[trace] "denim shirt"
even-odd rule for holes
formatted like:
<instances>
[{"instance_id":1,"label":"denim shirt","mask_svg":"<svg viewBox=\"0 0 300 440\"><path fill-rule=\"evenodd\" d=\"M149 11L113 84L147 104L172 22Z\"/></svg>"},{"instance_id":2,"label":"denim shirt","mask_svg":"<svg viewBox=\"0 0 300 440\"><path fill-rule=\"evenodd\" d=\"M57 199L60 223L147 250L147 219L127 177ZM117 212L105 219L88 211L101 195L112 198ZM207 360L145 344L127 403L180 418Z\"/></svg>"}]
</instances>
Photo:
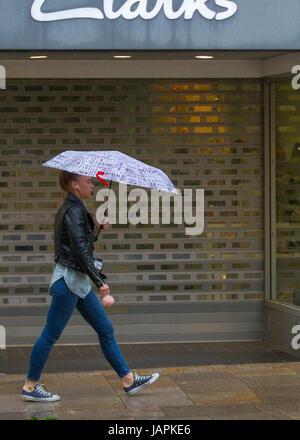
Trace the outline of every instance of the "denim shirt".
<instances>
[{"instance_id":1,"label":"denim shirt","mask_svg":"<svg viewBox=\"0 0 300 440\"><path fill-rule=\"evenodd\" d=\"M84 299L91 290L91 285L89 281L89 276L85 273L80 272L62 265L58 263L54 263L54 269L50 283L48 292L52 295L52 292L50 291L51 285L55 283L59 278L63 277L69 289L73 293Z\"/></svg>"}]
</instances>

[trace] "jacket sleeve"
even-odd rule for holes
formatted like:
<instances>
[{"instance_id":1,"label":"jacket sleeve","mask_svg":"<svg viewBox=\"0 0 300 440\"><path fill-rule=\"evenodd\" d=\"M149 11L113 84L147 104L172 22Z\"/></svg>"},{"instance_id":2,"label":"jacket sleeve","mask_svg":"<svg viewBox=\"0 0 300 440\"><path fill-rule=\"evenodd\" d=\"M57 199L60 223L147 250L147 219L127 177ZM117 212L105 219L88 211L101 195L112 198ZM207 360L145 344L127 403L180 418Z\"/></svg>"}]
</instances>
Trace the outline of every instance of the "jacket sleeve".
<instances>
[{"instance_id":1,"label":"jacket sleeve","mask_svg":"<svg viewBox=\"0 0 300 440\"><path fill-rule=\"evenodd\" d=\"M68 210L65 214L64 219L67 230L74 259L80 267L90 278L98 287L100 287L105 284L101 277L94 266L93 261L88 251L88 245L85 239L85 220L84 215L81 209L82 208L74 207Z\"/></svg>"}]
</instances>

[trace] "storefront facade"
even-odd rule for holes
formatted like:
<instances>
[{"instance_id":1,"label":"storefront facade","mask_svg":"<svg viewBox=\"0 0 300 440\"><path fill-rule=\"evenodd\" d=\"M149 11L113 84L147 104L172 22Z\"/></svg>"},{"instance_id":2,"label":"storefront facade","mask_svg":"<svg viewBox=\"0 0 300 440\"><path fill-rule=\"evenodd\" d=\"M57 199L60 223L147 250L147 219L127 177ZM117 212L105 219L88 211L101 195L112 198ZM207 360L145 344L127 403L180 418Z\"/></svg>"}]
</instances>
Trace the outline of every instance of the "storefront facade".
<instances>
[{"instance_id":1,"label":"storefront facade","mask_svg":"<svg viewBox=\"0 0 300 440\"><path fill-rule=\"evenodd\" d=\"M48 289L53 267L53 226L55 214L64 198L57 181L58 171L42 168L42 163L64 150L118 150L164 170L177 188L205 189L205 218L204 233L191 237L184 233L185 224L114 224L95 245L97 253L102 255L116 303L108 312L120 342L229 341L268 339L286 351L298 352L291 346L291 318L296 324L300 313L297 291L297 229L292 227L297 221L297 184L295 173L299 137L300 91L292 87L292 66L300 63L296 37L298 30L289 22L290 28L284 39L284 24L280 40L264 38L265 52L213 52L214 60L196 61L194 49L257 49L254 28L249 26L247 44L241 39L230 40L232 33L243 25L243 2L215 2L214 18L205 17L205 1L189 22L190 26L187 34L188 10L192 2L182 2L187 8L175 19L166 16L167 7L151 19L131 18L130 39L126 39L126 13L117 18L125 46L117 39L101 40L102 47L92 45L94 32L109 25L114 29L114 21L107 18L108 4L104 18L62 18L56 2L24 2L25 31L31 23L33 37L39 28L42 37L34 40L6 38L0 62L7 71L6 89L0 92L1 200L1 252L0 323L7 329L7 345L32 344L40 333L51 298ZM79 315L74 314L58 343L97 343L97 337ZM151 35L153 25L156 30L156 41L146 38L151 47L134 45L135 25L141 27L145 19L145 35ZM212 42L190 43L200 19ZM133 49L131 60L112 59L115 52L94 52L93 51ZM164 28L159 39L157 33L163 26L166 19L171 31L187 37L167 40ZM79 45L79 31L71 48L69 36L74 34L74 26L91 31ZM27 56L42 48L49 57L44 61L29 60ZM272 20L260 32L270 32L277 22L274 4ZM86 203L90 211L95 212L100 203L92 199ZM66 8L78 7L80 2L66 2ZM283 189L276 176L289 180ZM267 51L284 48L286 52ZM14 13L12 1L8 13ZM96 10L79 12L95 14Z\"/></svg>"}]
</instances>

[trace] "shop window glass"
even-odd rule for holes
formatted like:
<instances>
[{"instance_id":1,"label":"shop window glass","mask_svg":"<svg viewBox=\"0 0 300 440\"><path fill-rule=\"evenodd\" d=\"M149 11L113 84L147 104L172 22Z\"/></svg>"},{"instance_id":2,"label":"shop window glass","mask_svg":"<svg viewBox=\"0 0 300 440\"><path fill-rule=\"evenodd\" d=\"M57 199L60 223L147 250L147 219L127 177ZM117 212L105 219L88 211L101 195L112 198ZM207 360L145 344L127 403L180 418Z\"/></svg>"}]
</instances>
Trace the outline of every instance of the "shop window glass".
<instances>
[{"instance_id":1,"label":"shop window glass","mask_svg":"<svg viewBox=\"0 0 300 440\"><path fill-rule=\"evenodd\" d=\"M277 83L275 87L276 103L276 150L275 154L276 160L276 277L276 292L273 293L273 298L281 302L300 306L300 279L299 275L300 261L300 181L299 177L300 171L300 99L299 90L293 90L290 79Z\"/></svg>"}]
</instances>

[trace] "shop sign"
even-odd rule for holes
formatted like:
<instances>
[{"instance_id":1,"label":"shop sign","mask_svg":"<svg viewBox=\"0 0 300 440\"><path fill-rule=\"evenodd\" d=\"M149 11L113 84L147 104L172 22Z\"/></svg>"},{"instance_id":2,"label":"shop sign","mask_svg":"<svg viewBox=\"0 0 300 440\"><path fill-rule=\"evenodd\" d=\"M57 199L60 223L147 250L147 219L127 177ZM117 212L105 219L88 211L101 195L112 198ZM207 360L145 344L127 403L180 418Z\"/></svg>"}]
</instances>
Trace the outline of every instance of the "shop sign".
<instances>
[{"instance_id":1,"label":"shop sign","mask_svg":"<svg viewBox=\"0 0 300 440\"><path fill-rule=\"evenodd\" d=\"M152 7L148 0L126 0L122 6L118 9L115 5L114 0L103 0L103 9L92 7L76 8L50 12L42 12L42 6L48 0L34 0L31 10L31 14L34 19L38 21L54 21L79 18L87 18L100 20L106 18L113 20L122 17L127 20L131 20L140 17L145 20L149 20L154 18L162 11L167 19L174 20L182 16L187 20L192 19L194 14L198 13L204 18L208 20L224 20L233 16L238 11L238 7L235 2L227 0L214 0L215 5L225 8L223 12L217 12L207 5L208 0L183 0L181 5L176 11L172 0L156 0Z\"/></svg>"},{"instance_id":2,"label":"shop sign","mask_svg":"<svg viewBox=\"0 0 300 440\"><path fill-rule=\"evenodd\" d=\"M0 0L0 50L79 50L188 50L192 51L211 50L300 50L300 0L226 0Z\"/></svg>"}]
</instances>

